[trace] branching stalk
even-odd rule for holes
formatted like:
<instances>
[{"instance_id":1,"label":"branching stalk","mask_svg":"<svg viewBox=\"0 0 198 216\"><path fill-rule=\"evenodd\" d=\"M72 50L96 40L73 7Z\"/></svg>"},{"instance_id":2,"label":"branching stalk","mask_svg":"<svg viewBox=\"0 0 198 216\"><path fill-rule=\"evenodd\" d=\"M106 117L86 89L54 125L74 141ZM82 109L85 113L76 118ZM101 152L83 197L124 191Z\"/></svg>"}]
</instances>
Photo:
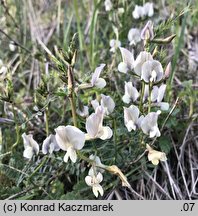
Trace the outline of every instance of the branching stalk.
<instances>
[{"instance_id":1,"label":"branching stalk","mask_svg":"<svg viewBox=\"0 0 198 216\"><path fill-rule=\"evenodd\" d=\"M75 101L74 88L74 84L73 69L71 66L68 66L68 72L67 70L68 80L68 97L70 102L72 114L73 122L74 126L77 127L77 121L76 110Z\"/></svg>"},{"instance_id":2,"label":"branching stalk","mask_svg":"<svg viewBox=\"0 0 198 216\"><path fill-rule=\"evenodd\" d=\"M142 110L143 104L143 100L145 88L145 82L142 81L142 86L140 99L139 110L142 111L144 110Z\"/></svg>"}]
</instances>

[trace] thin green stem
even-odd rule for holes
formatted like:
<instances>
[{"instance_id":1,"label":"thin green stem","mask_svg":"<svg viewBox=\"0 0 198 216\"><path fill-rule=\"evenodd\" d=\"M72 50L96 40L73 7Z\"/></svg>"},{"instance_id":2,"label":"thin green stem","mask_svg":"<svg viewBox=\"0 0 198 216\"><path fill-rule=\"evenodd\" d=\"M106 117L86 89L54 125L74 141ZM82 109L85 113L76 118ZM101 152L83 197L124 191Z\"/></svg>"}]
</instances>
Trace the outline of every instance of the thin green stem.
<instances>
[{"instance_id":1,"label":"thin green stem","mask_svg":"<svg viewBox=\"0 0 198 216\"><path fill-rule=\"evenodd\" d=\"M149 101L148 108L148 113L150 113L151 109L151 97L152 85L150 81L149 84L149 92L148 103Z\"/></svg>"},{"instance_id":2,"label":"thin green stem","mask_svg":"<svg viewBox=\"0 0 198 216\"><path fill-rule=\"evenodd\" d=\"M46 136L50 135L49 134L49 113L48 106L45 111L45 124Z\"/></svg>"},{"instance_id":3,"label":"thin green stem","mask_svg":"<svg viewBox=\"0 0 198 216\"><path fill-rule=\"evenodd\" d=\"M14 117L15 126L16 138L16 142L12 145L11 150L12 151L18 144L20 140L20 128L17 122L16 112L14 108L14 104L12 102L12 109Z\"/></svg>"},{"instance_id":4,"label":"thin green stem","mask_svg":"<svg viewBox=\"0 0 198 216\"><path fill-rule=\"evenodd\" d=\"M77 127L77 117L76 113L75 98L74 93L71 93L73 94L69 97L70 105L71 105L72 117L74 126Z\"/></svg>"},{"instance_id":5,"label":"thin green stem","mask_svg":"<svg viewBox=\"0 0 198 216\"><path fill-rule=\"evenodd\" d=\"M143 104L143 100L145 88L145 82L142 81L142 86L140 100L139 109L142 113L143 109L142 111Z\"/></svg>"},{"instance_id":6,"label":"thin green stem","mask_svg":"<svg viewBox=\"0 0 198 216\"><path fill-rule=\"evenodd\" d=\"M77 126L77 122L76 107L75 99L74 90L74 82L75 82L73 73L73 69L69 64L67 73L68 77L68 96L70 103L72 114L73 123L76 128Z\"/></svg>"},{"instance_id":7,"label":"thin green stem","mask_svg":"<svg viewBox=\"0 0 198 216\"><path fill-rule=\"evenodd\" d=\"M79 151L77 151L77 154L79 158L91 164L93 163L93 160L90 159L84 155Z\"/></svg>"},{"instance_id":8,"label":"thin green stem","mask_svg":"<svg viewBox=\"0 0 198 216\"><path fill-rule=\"evenodd\" d=\"M115 154L114 163L116 163L117 157L117 131L116 133L117 128L116 121L114 117L113 121L114 131L113 142L114 140L114 146Z\"/></svg>"},{"instance_id":9,"label":"thin green stem","mask_svg":"<svg viewBox=\"0 0 198 216\"><path fill-rule=\"evenodd\" d=\"M31 179L39 170L46 162L48 158L48 157L47 155L37 167L34 171L29 177L28 180L32 180Z\"/></svg>"}]
</instances>

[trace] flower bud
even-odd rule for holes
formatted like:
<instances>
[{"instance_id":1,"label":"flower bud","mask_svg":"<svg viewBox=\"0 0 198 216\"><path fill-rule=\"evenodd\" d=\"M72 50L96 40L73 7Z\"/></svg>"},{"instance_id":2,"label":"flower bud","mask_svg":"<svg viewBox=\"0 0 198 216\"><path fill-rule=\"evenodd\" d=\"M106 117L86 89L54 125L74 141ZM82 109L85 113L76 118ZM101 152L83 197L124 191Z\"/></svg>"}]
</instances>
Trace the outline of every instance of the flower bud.
<instances>
[{"instance_id":1,"label":"flower bud","mask_svg":"<svg viewBox=\"0 0 198 216\"><path fill-rule=\"evenodd\" d=\"M146 40L152 40L154 37L153 25L152 21L149 20L141 32L141 39Z\"/></svg>"},{"instance_id":2,"label":"flower bud","mask_svg":"<svg viewBox=\"0 0 198 216\"><path fill-rule=\"evenodd\" d=\"M169 78L171 71L171 63L170 61L166 67L164 74L164 78Z\"/></svg>"},{"instance_id":3,"label":"flower bud","mask_svg":"<svg viewBox=\"0 0 198 216\"><path fill-rule=\"evenodd\" d=\"M9 47L10 51L14 52L16 49L16 47L13 41L12 40L9 44Z\"/></svg>"}]
</instances>

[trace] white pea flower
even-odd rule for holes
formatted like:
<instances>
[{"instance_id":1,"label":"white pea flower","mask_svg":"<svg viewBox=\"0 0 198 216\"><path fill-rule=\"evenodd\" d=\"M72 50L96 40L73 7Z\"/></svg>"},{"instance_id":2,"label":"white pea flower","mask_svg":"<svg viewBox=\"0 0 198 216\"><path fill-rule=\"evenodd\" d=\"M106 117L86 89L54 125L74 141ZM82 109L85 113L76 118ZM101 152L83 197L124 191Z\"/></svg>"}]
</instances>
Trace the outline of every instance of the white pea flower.
<instances>
[{"instance_id":1,"label":"white pea flower","mask_svg":"<svg viewBox=\"0 0 198 216\"><path fill-rule=\"evenodd\" d=\"M163 77L164 72L162 66L160 62L155 60L148 60L150 61L146 61L142 66L142 68L141 79L148 83L149 82L156 82L160 81Z\"/></svg>"},{"instance_id":2,"label":"white pea flower","mask_svg":"<svg viewBox=\"0 0 198 216\"><path fill-rule=\"evenodd\" d=\"M79 129L77 127L68 125L69 126L60 126L55 129L56 134L55 136L57 143L62 150L67 152L64 157L64 161L67 162L69 158L70 158L73 163L75 163L77 159L76 149L77 150L79 150L83 148L85 141L85 134Z\"/></svg>"},{"instance_id":3,"label":"white pea flower","mask_svg":"<svg viewBox=\"0 0 198 216\"><path fill-rule=\"evenodd\" d=\"M134 70L137 75L141 76L142 72L142 67L145 62L149 60L153 60L153 57L152 56L149 52L143 51L141 52L140 52L136 59L134 63Z\"/></svg>"},{"instance_id":4,"label":"white pea flower","mask_svg":"<svg viewBox=\"0 0 198 216\"><path fill-rule=\"evenodd\" d=\"M136 105L132 105L128 108L124 107L124 121L125 125L130 133L133 129L135 131L136 129L140 127L141 122L143 118L143 116L139 117L140 112L139 111L138 107L134 106Z\"/></svg>"},{"instance_id":5,"label":"white pea flower","mask_svg":"<svg viewBox=\"0 0 198 216\"><path fill-rule=\"evenodd\" d=\"M148 2L143 5L144 15L150 17L152 17L154 14L153 3L150 3Z\"/></svg>"},{"instance_id":6,"label":"white pea flower","mask_svg":"<svg viewBox=\"0 0 198 216\"><path fill-rule=\"evenodd\" d=\"M166 88L166 85L164 84L163 83L160 87L154 86L151 92L151 100L152 102L156 102L157 104L155 105L160 106L161 109L164 110L168 110L169 108L169 104L165 102L162 102L162 100L163 100Z\"/></svg>"},{"instance_id":7,"label":"white pea flower","mask_svg":"<svg viewBox=\"0 0 198 216\"><path fill-rule=\"evenodd\" d=\"M115 103L111 97L109 96L107 96L103 94L101 94L101 105L104 109L105 113L105 115L108 115L112 113L115 107Z\"/></svg>"},{"instance_id":8,"label":"white pea flower","mask_svg":"<svg viewBox=\"0 0 198 216\"><path fill-rule=\"evenodd\" d=\"M123 102L128 104L132 101L135 102L139 96L140 95L136 88L133 86L132 82L125 82L125 93L123 97L122 98Z\"/></svg>"},{"instance_id":9,"label":"white pea flower","mask_svg":"<svg viewBox=\"0 0 198 216\"><path fill-rule=\"evenodd\" d=\"M149 135L150 138L152 138L156 136L157 137L161 136L161 134L159 130L157 122L158 118L158 117L161 112L159 109L157 112L151 112L144 117L141 122L141 128L144 133L148 135Z\"/></svg>"},{"instance_id":10,"label":"white pea flower","mask_svg":"<svg viewBox=\"0 0 198 216\"><path fill-rule=\"evenodd\" d=\"M90 169L91 171L89 172L93 172L94 169L99 172L102 173L106 170L102 169L103 168L107 167L103 164L101 162L100 158L97 156L92 154L92 155L89 156L89 159L94 161L95 162L94 167L93 169L93 165ZM102 168L99 168L100 167Z\"/></svg>"},{"instance_id":11,"label":"white pea flower","mask_svg":"<svg viewBox=\"0 0 198 216\"><path fill-rule=\"evenodd\" d=\"M14 52L16 49L16 47L13 41L12 40L9 44L9 47L10 51Z\"/></svg>"},{"instance_id":12,"label":"white pea flower","mask_svg":"<svg viewBox=\"0 0 198 216\"><path fill-rule=\"evenodd\" d=\"M95 196L98 197L98 196L100 192L101 197L102 195L103 197L104 191L101 185L99 184L102 182L103 178L102 174L99 172L96 176L92 171L90 172L89 172L88 176L85 177L85 181L88 186L92 187L92 190Z\"/></svg>"},{"instance_id":13,"label":"white pea flower","mask_svg":"<svg viewBox=\"0 0 198 216\"><path fill-rule=\"evenodd\" d=\"M76 111L77 114L82 117L85 117L89 115L89 110L88 106L84 106L83 105L82 110L78 109Z\"/></svg>"},{"instance_id":14,"label":"white pea flower","mask_svg":"<svg viewBox=\"0 0 198 216\"><path fill-rule=\"evenodd\" d=\"M140 30L136 28L131 28L128 33L128 39L130 43L130 45L135 45L139 42L141 41L140 32Z\"/></svg>"},{"instance_id":15,"label":"white pea flower","mask_svg":"<svg viewBox=\"0 0 198 216\"><path fill-rule=\"evenodd\" d=\"M148 151L148 160L152 162L153 165L158 165L159 163L159 161L166 161L167 159L166 154L163 152L157 151L152 148L147 144L146 147Z\"/></svg>"},{"instance_id":16,"label":"white pea flower","mask_svg":"<svg viewBox=\"0 0 198 216\"><path fill-rule=\"evenodd\" d=\"M52 154L54 150L55 151L59 151L60 149L59 144L58 146L57 142L55 138L55 135L50 134L43 142L42 149L43 154L47 154L48 153Z\"/></svg>"},{"instance_id":17,"label":"white pea flower","mask_svg":"<svg viewBox=\"0 0 198 216\"><path fill-rule=\"evenodd\" d=\"M142 28L141 35L141 39L144 40L152 40L154 37L153 25L152 21L149 20L143 29Z\"/></svg>"},{"instance_id":18,"label":"white pea flower","mask_svg":"<svg viewBox=\"0 0 198 216\"><path fill-rule=\"evenodd\" d=\"M37 156L39 152L39 146L37 142L33 139L33 135L32 134L26 135L24 132L22 135L24 145L24 149L23 156L28 159L31 159L35 153Z\"/></svg>"},{"instance_id":19,"label":"white pea flower","mask_svg":"<svg viewBox=\"0 0 198 216\"><path fill-rule=\"evenodd\" d=\"M156 103L155 104L155 105L160 107L161 110L168 110L169 108L169 104L166 102L162 102L162 100L163 100L166 88L166 86L167 85L163 84L159 87L155 86L154 85L152 90L151 93L151 101ZM149 92L149 84L148 86L146 83L144 93L143 100L144 102L147 98L148 100Z\"/></svg>"},{"instance_id":20,"label":"white pea flower","mask_svg":"<svg viewBox=\"0 0 198 216\"><path fill-rule=\"evenodd\" d=\"M132 13L134 19L144 18L146 16L150 17L153 16L154 12L153 5L153 3L149 3L149 2L147 3L142 6L140 6L136 5L134 11Z\"/></svg>"},{"instance_id":21,"label":"white pea flower","mask_svg":"<svg viewBox=\"0 0 198 216\"><path fill-rule=\"evenodd\" d=\"M110 42L110 48L111 46L110 52L111 52L115 53L117 48L119 48L121 46L121 42L119 40L111 39Z\"/></svg>"},{"instance_id":22,"label":"white pea flower","mask_svg":"<svg viewBox=\"0 0 198 216\"><path fill-rule=\"evenodd\" d=\"M122 47L118 48L120 49L123 61L120 63L119 63L118 67L118 71L123 73L127 73L129 71L133 69L134 63L134 58L133 53L132 53L128 50Z\"/></svg>"},{"instance_id":23,"label":"white pea flower","mask_svg":"<svg viewBox=\"0 0 198 216\"><path fill-rule=\"evenodd\" d=\"M134 19L138 19L144 17L144 8L141 6L136 5L134 11L132 13Z\"/></svg>"},{"instance_id":24,"label":"white pea flower","mask_svg":"<svg viewBox=\"0 0 198 216\"><path fill-rule=\"evenodd\" d=\"M104 112L105 112L103 107L102 106L98 106L100 107L97 107L95 113L93 113L87 118L86 123L86 128L87 132L86 137L87 140L92 139L99 138L103 140L109 139L111 138L113 134L111 128L107 126L103 126L102 123L103 125Z\"/></svg>"},{"instance_id":25,"label":"white pea flower","mask_svg":"<svg viewBox=\"0 0 198 216\"><path fill-rule=\"evenodd\" d=\"M151 101L153 102L158 101L156 102L161 102L163 99L166 88L166 86L167 85L163 84L159 87L158 86L154 86L151 92Z\"/></svg>"},{"instance_id":26,"label":"white pea flower","mask_svg":"<svg viewBox=\"0 0 198 216\"><path fill-rule=\"evenodd\" d=\"M91 85L96 87L99 88L104 88L106 85L106 81L102 78L100 78L100 75L102 71L105 66L105 64L101 64L100 66L96 68L92 76L91 83Z\"/></svg>"},{"instance_id":27,"label":"white pea flower","mask_svg":"<svg viewBox=\"0 0 198 216\"><path fill-rule=\"evenodd\" d=\"M96 108L100 106L102 106L104 109L104 115L110 115L113 111L115 107L115 103L111 97L109 96L107 96L103 94L101 94L101 99L100 104L97 99L91 101L92 106L96 112Z\"/></svg>"},{"instance_id":28,"label":"white pea flower","mask_svg":"<svg viewBox=\"0 0 198 216\"><path fill-rule=\"evenodd\" d=\"M112 10L113 6L112 2L110 1L112 0L105 0L104 4L105 6L105 10L108 11Z\"/></svg>"}]
</instances>

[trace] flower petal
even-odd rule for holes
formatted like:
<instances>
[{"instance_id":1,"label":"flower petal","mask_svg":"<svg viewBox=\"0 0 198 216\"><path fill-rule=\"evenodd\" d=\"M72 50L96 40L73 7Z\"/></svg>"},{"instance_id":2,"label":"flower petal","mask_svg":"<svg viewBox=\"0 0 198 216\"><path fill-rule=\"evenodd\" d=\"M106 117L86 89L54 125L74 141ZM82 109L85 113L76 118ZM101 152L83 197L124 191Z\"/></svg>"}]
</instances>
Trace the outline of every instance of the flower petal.
<instances>
[{"instance_id":1,"label":"flower petal","mask_svg":"<svg viewBox=\"0 0 198 216\"><path fill-rule=\"evenodd\" d=\"M153 102L157 100L159 93L159 88L156 86L154 86L151 92L151 101Z\"/></svg>"},{"instance_id":2,"label":"flower petal","mask_svg":"<svg viewBox=\"0 0 198 216\"><path fill-rule=\"evenodd\" d=\"M109 96L107 96L103 94L101 94L102 99L101 100L101 106L102 106L107 109L105 109L106 115L107 115L111 114L113 111L115 107L115 103L111 97Z\"/></svg>"},{"instance_id":3,"label":"flower petal","mask_svg":"<svg viewBox=\"0 0 198 216\"><path fill-rule=\"evenodd\" d=\"M148 52L144 51L142 51L137 57L134 63L134 70L137 75L141 75L142 73L142 67L145 62L149 60L153 60L153 59L152 55Z\"/></svg>"},{"instance_id":4,"label":"flower petal","mask_svg":"<svg viewBox=\"0 0 198 216\"><path fill-rule=\"evenodd\" d=\"M92 99L91 104L94 109L95 111L96 109L99 105L99 103L97 99L94 100L93 101Z\"/></svg>"},{"instance_id":5,"label":"flower petal","mask_svg":"<svg viewBox=\"0 0 198 216\"><path fill-rule=\"evenodd\" d=\"M27 147L26 147L23 153L23 156L28 159L31 159L34 154L33 148L29 146Z\"/></svg>"},{"instance_id":6,"label":"flower petal","mask_svg":"<svg viewBox=\"0 0 198 216\"><path fill-rule=\"evenodd\" d=\"M47 154L49 151L50 143L51 135L50 135L47 137L46 138L43 142L42 149L43 154Z\"/></svg>"},{"instance_id":7,"label":"flower petal","mask_svg":"<svg viewBox=\"0 0 198 216\"><path fill-rule=\"evenodd\" d=\"M69 140L69 141L72 145L75 150L79 150L83 148L85 141L85 135L81 130L76 127L68 125L68 126L65 127L66 129L67 136Z\"/></svg>"},{"instance_id":8,"label":"flower petal","mask_svg":"<svg viewBox=\"0 0 198 216\"><path fill-rule=\"evenodd\" d=\"M77 114L81 116L81 117L85 117L89 115L89 110L88 106L83 106L82 109L83 110L77 109L77 112L76 110Z\"/></svg>"},{"instance_id":9,"label":"flower petal","mask_svg":"<svg viewBox=\"0 0 198 216\"><path fill-rule=\"evenodd\" d=\"M102 197L104 193L104 191L101 185L97 184L92 186L94 187L92 189L95 196L98 197L98 191Z\"/></svg>"},{"instance_id":10,"label":"flower petal","mask_svg":"<svg viewBox=\"0 0 198 216\"><path fill-rule=\"evenodd\" d=\"M99 113L100 112L96 113L93 113L87 118L86 123L86 128L87 132L91 138L95 138L97 136L99 129L102 125L103 117L103 113Z\"/></svg>"},{"instance_id":11,"label":"flower petal","mask_svg":"<svg viewBox=\"0 0 198 216\"><path fill-rule=\"evenodd\" d=\"M130 43L130 45L135 45L139 42L141 41L140 34L140 30L136 28L131 28L128 33L128 39Z\"/></svg>"},{"instance_id":12,"label":"flower petal","mask_svg":"<svg viewBox=\"0 0 198 216\"><path fill-rule=\"evenodd\" d=\"M59 146L62 150L67 151L67 149L71 146L73 146L73 148L78 150L83 148L85 141L85 135L82 131L77 128L73 126L67 125L69 126L59 126L59 127L55 129L56 133L56 139Z\"/></svg>"},{"instance_id":13,"label":"flower petal","mask_svg":"<svg viewBox=\"0 0 198 216\"><path fill-rule=\"evenodd\" d=\"M96 177L98 183L101 183L103 180L103 175L99 172Z\"/></svg>"},{"instance_id":14,"label":"flower petal","mask_svg":"<svg viewBox=\"0 0 198 216\"><path fill-rule=\"evenodd\" d=\"M70 145L71 145L69 140L67 136L67 134L66 127L64 126L60 126L55 129L56 135L55 135L57 142L59 146L62 150L66 151Z\"/></svg>"},{"instance_id":15,"label":"flower petal","mask_svg":"<svg viewBox=\"0 0 198 216\"><path fill-rule=\"evenodd\" d=\"M149 20L141 32L141 39L146 40L152 40L154 37L153 25L152 21Z\"/></svg>"},{"instance_id":16,"label":"flower petal","mask_svg":"<svg viewBox=\"0 0 198 216\"><path fill-rule=\"evenodd\" d=\"M142 79L146 82L148 83L149 82L156 82L160 81L163 77L163 70L162 66L160 62L155 60L149 60L145 62L142 66L142 70L141 79Z\"/></svg>"},{"instance_id":17,"label":"flower petal","mask_svg":"<svg viewBox=\"0 0 198 216\"><path fill-rule=\"evenodd\" d=\"M85 179L85 181L87 185L92 187L93 183L92 182L92 177L90 176L86 176Z\"/></svg>"},{"instance_id":18,"label":"flower petal","mask_svg":"<svg viewBox=\"0 0 198 216\"><path fill-rule=\"evenodd\" d=\"M139 93L135 87L133 87L132 82L125 82L125 94L122 99L124 101L122 102L128 103L132 100L134 102L136 101L139 96Z\"/></svg>"},{"instance_id":19,"label":"flower petal","mask_svg":"<svg viewBox=\"0 0 198 216\"><path fill-rule=\"evenodd\" d=\"M120 49L122 57L124 64L125 62L129 70L133 69L134 63L134 57L132 53L128 50L122 47L118 48Z\"/></svg>"},{"instance_id":20,"label":"flower petal","mask_svg":"<svg viewBox=\"0 0 198 216\"><path fill-rule=\"evenodd\" d=\"M75 163L77 159L77 155L76 152L73 147L69 147L67 151L68 155L73 163Z\"/></svg>"},{"instance_id":21,"label":"flower petal","mask_svg":"<svg viewBox=\"0 0 198 216\"><path fill-rule=\"evenodd\" d=\"M66 153L63 160L64 160L65 163L67 163L69 159L69 152L66 152Z\"/></svg>"},{"instance_id":22,"label":"flower petal","mask_svg":"<svg viewBox=\"0 0 198 216\"><path fill-rule=\"evenodd\" d=\"M136 130L136 128L138 120L139 114L139 109L134 105L132 105L128 108L124 107L124 121L125 125L127 128L129 132L133 129L134 130Z\"/></svg>"},{"instance_id":23,"label":"flower petal","mask_svg":"<svg viewBox=\"0 0 198 216\"><path fill-rule=\"evenodd\" d=\"M103 140L110 139L112 137L113 133L110 127L106 126L104 127L102 127L98 135L98 139L99 138Z\"/></svg>"},{"instance_id":24,"label":"flower petal","mask_svg":"<svg viewBox=\"0 0 198 216\"><path fill-rule=\"evenodd\" d=\"M96 68L92 76L91 83L93 87L99 78L102 71L105 66L105 64L101 64L100 66Z\"/></svg>"},{"instance_id":25,"label":"flower petal","mask_svg":"<svg viewBox=\"0 0 198 216\"><path fill-rule=\"evenodd\" d=\"M24 132L22 135L24 146L25 150L27 147L32 147L34 153L37 154L39 153L39 146L37 142L33 139L33 135L32 134L26 135Z\"/></svg>"},{"instance_id":26,"label":"flower petal","mask_svg":"<svg viewBox=\"0 0 198 216\"><path fill-rule=\"evenodd\" d=\"M92 189L93 193L95 196L96 197L98 197L98 189L97 185L93 185Z\"/></svg>"},{"instance_id":27,"label":"flower petal","mask_svg":"<svg viewBox=\"0 0 198 216\"><path fill-rule=\"evenodd\" d=\"M120 62L118 66L118 71L122 73L125 73L125 75L128 71L129 70L126 63L124 62Z\"/></svg>"},{"instance_id":28,"label":"flower petal","mask_svg":"<svg viewBox=\"0 0 198 216\"><path fill-rule=\"evenodd\" d=\"M134 19L138 19L143 17L144 15L144 10L142 6L140 6L136 5L134 11L132 13Z\"/></svg>"},{"instance_id":29,"label":"flower petal","mask_svg":"<svg viewBox=\"0 0 198 216\"><path fill-rule=\"evenodd\" d=\"M151 17L152 17L154 13L153 4L153 3L148 2L146 3L145 3L143 7L144 13L146 16Z\"/></svg>"},{"instance_id":30,"label":"flower petal","mask_svg":"<svg viewBox=\"0 0 198 216\"><path fill-rule=\"evenodd\" d=\"M145 87L144 91L143 102L148 98L149 94L149 85L146 84Z\"/></svg>"},{"instance_id":31,"label":"flower petal","mask_svg":"<svg viewBox=\"0 0 198 216\"><path fill-rule=\"evenodd\" d=\"M152 112L148 114L142 119L141 124L141 128L144 133L150 136L150 138L155 137L153 136L157 136L157 137L161 135L157 124L157 121L159 113L158 112L154 113L156 112Z\"/></svg>"},{"instance_id":32,"label":"flower petal","mask_svg":"<svg viewBox=\"0 0 198 216\"><path fill-rule=\"evenodd\" d=\"M149 137L152 138L156 136L157 137L161 136L161 134L157 125L155 126L151 129L149 133Z\"/></svg>"},{"instance_id":33,"label":"flower petal","mask_svg":"<svg viewBox=\"0 0 198 216\"><path fill-rule=\"evenodd\" d=\"M159 164L159 160L158 159L155 159L151 160L151 161L153 165L158 165Z\"/></svg>"},{"instance_id":34,"label":"flower petal","mask_svg":"<svg viewBox=\"0 0 198 216\"><path fill-rule=\"evenodd\" d=\"M157 98L157 102L161 102L163 100L166 88L166 86L167 85L163 84L159 87L158 97Z\"/></svg>"},{"instance_id":35,"label":"flower petal","mask_svg":"<svg viewBox=\"0 0 198 216\"><path fill-rule=\"evenodd\" d=\"M43 141L42 150L43 154L47 154L48 153L52 154L53 151L59 151L60 149L60 148L57 143L55 137L56 136L51 134Z\"/></svg>"},{"instance_id":36,"label":"flower petal","mask_svg":"<svg viewBox=\"0 0 198 216\"><path fill-rule=\"evenodd\" d=\"M98 78L94 85L96 87L101 89L105 87L106 85L106 81L102 78Z\"/></svg>"}]
</instances>

